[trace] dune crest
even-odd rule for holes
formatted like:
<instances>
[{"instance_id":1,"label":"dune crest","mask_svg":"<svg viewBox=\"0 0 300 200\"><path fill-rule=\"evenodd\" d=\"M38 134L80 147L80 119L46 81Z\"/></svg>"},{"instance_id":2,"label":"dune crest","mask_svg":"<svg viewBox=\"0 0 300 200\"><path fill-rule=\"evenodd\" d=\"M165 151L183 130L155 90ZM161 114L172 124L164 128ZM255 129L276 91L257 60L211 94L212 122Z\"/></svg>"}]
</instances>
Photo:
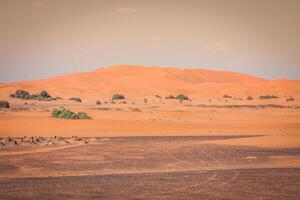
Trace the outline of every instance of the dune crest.
<instances>
[{"instance_id":1,"label":"dune crest","mask_svg":"<svg viewBox=\"0 0 300 200\"><path fill-rule=\"evenodd\" d=\"M34 92L42 90L46 90L55 96L60 96L64 97L75 96L84 97L87 99L92 99L96 97L107 97L116 92L121 92L132 98L158 94L162 96L170 94L179 94L184 93L196 99L203 99L219 97L225 94L229 94L239 97L249 95L256 96L268 94L283 96L297 96L300 92L300 81L290 80L268 80L235 72L223 71L218 71L203 69L180 68L170 67L149 67L130 65L119 65L110 67L100 68L90 72L70 74L50 78L41 80L26 81L11 83L0 83L0 94L2 98L13 92L17 89L25 89Z\"/></svg>"}]
</instances>

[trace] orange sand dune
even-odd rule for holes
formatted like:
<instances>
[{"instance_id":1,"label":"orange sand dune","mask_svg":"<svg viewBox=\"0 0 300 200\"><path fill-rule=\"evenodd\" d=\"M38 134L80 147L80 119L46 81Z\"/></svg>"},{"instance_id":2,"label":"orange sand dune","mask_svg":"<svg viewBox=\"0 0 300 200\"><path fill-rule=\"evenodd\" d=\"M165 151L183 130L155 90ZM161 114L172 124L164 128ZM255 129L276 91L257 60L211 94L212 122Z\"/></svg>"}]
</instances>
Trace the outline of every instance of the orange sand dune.
<instances>
[{"instance_id":1,"label":"orange sand dune","mask_svg":"<svg viewBox=\"0 0 300 200\"><path fill-rule=\"evenodd\" d=\"M169 68L155 67L148 67L124 65L105 68L100 68L94 71L90 72L71 74L49 78L43 80L27 81L14 83L0 84L0 98L7 98L9 94L20 88L28 90L31 92L37 92L44 89L54 96L59 96L65 98L73 96L77 96L88 101L94 100L98 98L109 98L112 94L117 92L125 94L127 98L131 98L152 96L156 94L163 96L170 94L178 94L183 93L188 95L195 100L206 100L209 98L219 98L225 94L243 98L249 95L256 96L272 94L284 97L292 96L296 97L300 95L300 81L282 80L276 80L272 81L243 74L233 72L198 69Z\"/></svg>"}]
</instances>

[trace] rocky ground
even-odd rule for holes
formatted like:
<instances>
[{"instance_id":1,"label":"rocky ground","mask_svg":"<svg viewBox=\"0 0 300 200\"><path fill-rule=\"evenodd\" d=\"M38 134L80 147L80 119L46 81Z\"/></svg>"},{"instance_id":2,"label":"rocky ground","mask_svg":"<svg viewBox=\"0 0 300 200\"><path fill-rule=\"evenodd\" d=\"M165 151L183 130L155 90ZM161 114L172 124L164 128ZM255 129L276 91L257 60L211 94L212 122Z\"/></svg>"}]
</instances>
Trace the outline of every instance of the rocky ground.
<instances>
[{"instance_id":1,"label":"rocky ground","mask_svg":"<svg viewBox=\"0 0 300 200\"><path fill-rule=\"evenodd\" d=\"M82 143L87 144L91 141L88 139L76 136L68 137L62 137L58 136L50 137L34 136L28 137L29 136L17 137L12 137L8 136L10 137L0 137L0 148L1 146L26 145L34 145L47 146L56 145L69 144Z\"/></svg>"},{"instance_id":2,"label":"rocky ground","mask_svg":"<svg viewBox=\"0 0 300 200\"><path fill-rule=\"evenodd\" d=\"M127 137L105 138L77 138L78 145L60 145L48 147L33 144L35 151L23 153L20 151L16 154L9 154L4 148L0 148L0 199L112 199L206 199L210 200L223 199L244 199L248 200L257 199L288 199L295 200L300 198L300 148L266 148L243 146L206 144L208 141L232 139L241 136L195 136L193 137ZM15 149L29 149L23 145L11 146ZM65 139L75 141L76 136ZM83 141L89 141L87 145L80 143ZM53 142L60 139L52 138Z\"/></svg>"}]
</instances>

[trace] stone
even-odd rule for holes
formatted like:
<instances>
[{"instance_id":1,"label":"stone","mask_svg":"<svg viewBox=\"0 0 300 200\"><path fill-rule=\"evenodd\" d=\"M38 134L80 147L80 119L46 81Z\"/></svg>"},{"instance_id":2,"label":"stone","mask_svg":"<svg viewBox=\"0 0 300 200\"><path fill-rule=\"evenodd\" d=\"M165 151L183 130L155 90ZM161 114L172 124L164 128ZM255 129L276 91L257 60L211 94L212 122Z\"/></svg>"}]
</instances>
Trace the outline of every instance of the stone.
<instances>
[{"instance_id":1,"label":"stone","mask_svg":"<svg viewBox=\"0 0 300 200\"><path fill-rule=\"evenodd\" d=\"M9 108L9 104L8 101L0 101L0 108Z\"/></svg>"}]
</instances>

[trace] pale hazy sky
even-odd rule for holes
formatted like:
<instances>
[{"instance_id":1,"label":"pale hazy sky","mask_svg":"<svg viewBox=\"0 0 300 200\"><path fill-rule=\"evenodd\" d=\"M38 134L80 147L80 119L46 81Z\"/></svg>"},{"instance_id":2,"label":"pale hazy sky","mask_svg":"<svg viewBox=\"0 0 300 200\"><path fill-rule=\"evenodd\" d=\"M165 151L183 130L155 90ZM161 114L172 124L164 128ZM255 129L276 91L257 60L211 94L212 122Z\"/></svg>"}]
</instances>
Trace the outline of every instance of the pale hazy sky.
<instances>
[{"instance_id":1,"label":"pale hazy sky","mask_svg":"<svg viewBox=\"0 0 300 200\"><path fill-rule=\"evenodd\" d=\"M292 79L300 79L300 0L0 0L0 82L35 79L68 73L93 70L98 67L120 64L131 64L151 66L164 66L195 67L242 72L270 79L285 77Z\"/></svg>"}]
</instances>

